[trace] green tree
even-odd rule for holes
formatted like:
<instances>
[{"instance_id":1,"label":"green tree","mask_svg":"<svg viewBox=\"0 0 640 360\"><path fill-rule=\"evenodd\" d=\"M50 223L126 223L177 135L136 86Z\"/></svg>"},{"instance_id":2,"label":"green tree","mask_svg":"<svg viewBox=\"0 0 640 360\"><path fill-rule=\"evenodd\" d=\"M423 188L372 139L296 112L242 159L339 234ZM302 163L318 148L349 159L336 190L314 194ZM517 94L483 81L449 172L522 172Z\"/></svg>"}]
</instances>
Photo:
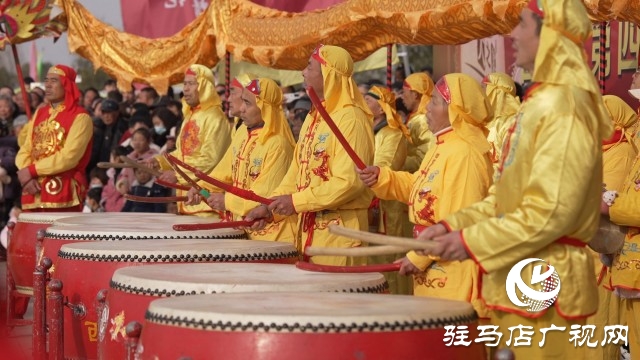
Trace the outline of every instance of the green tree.
<instances>
[{"instance_id":1,"label":"green tree","mask_svg":"<svg viewBox=\"0 0 640 360\"><path fill-rule=\"evenodd\" d=\"M104 83L111 77L102 70L100 68L96 71L92 63L86 59L82 58L78 58L74 63L74 66L76 71L81 80L78 86L81 90L85 90L88 88L92 87L100 90L104 87Z\"/></svg>"},{"instance_id":2,"label":"green tree","mask_svg":"<svg viewBox=\"0 0 640 360\"><path fill-rule=\"evenodd\" d=\"M18 83L17 82L17 77L15 74L15 70L11 71L4 67L0 67L0 85L5 85L9 86L13 88L17 87Z\"/></svg>"}]
</instances>

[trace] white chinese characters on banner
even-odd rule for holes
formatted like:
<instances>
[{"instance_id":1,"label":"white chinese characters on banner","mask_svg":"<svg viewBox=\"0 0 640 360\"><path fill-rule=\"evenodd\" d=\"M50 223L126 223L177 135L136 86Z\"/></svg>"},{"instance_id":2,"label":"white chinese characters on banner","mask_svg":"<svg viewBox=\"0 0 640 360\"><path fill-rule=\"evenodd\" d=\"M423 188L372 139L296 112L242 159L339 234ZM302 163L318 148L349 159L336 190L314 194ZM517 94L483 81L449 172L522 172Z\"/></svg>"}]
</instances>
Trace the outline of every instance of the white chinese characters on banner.
<instances>
[{"instance_id":1,"label":"white chinese characters on banner","mask_svg":"<svg viewBox=\"0 0 640 360\"><path fill-rule=\"evenodd\" d=\"M208 6L208 0L165 0L164 4L164 8L167 9L183 8L187 4L190 2L194 10L194 13L197 18L201 13L205 11Z\"/></svg>"}]
</instances>

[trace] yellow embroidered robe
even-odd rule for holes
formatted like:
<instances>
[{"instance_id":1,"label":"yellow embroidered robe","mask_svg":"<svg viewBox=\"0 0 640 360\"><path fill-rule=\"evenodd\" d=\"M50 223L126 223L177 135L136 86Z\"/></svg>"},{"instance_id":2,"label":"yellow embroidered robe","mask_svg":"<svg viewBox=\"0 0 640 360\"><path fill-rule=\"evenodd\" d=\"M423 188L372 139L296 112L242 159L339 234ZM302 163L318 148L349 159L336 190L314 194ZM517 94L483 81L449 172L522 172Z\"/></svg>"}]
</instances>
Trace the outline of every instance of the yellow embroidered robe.
<instances>
[{"instance_id":1,"label":"yellow embroidered robe","mask_svg":"<svg viewBox=\"0 0 640 360\"><path fill-rule=\"evenodd\" d=\"M243 189L251 190L258 195L268 197L279 184L290 165L293 153L293 148L283 136L270 136L263 145L258 140L258 136L263 129L259 128L248 130L245 125L241 125L237 130L231 145L220 162L210 175L215 178L233 186ZM262 240L294 242L294 227L297 219L293 216L274 223L270 223L263 229L259 231L248 231L248 237L253 240ZM261 204L253 201L246 200L230 193L225 193L225 209L233 215L234 220L241 220L252 209ZM221 191L217 188L203 183L202 186L212 191Z\"/></svg>"},{"instance_id":2,"label":"yellow embroidered robe","mask_svg":"<svg viewBox=\"0 0 640 360\"><path fill-rule=\"evenodd\" d=\"M514 306L507 296L506 277L513 265L526 258L540 258L554 266L562 282L562 289L555 303L556 311L565 318L585 317L595 312L598 302L596 281L593 272L594 267L592 255L583 247L557 242L560 238L567 237L586 244L594 235L598 226L602 184L602 161L600 140L597 135L599 116L591 107L580 105L592 103L589 93L576 87L541 84L522 105L510 129L504 145L501 162L488 196L482 201L446 217L444 222L452 229L462 229L463 240L471 257L479 264L484 273L482 295L488 307L529 317L541 315ZM535 262L523 267L522 279L531 278Z\"/></svg>"},{"instance_id":3,"label":"yellow embroidered robe","mask_svg":"<svg viewBox=\"0 0 640 360\"><path fill-rule=\"evenodd\" d=\"M195 109L189 119L184 119L176 144L176 149L172 155L206 173L210 173L222 158L229 146L231 139L231 129L228 121L220 106L214 106L205 110ZM205 202L195 205L186 206L180 201L177 208L180 214L218 217L218 213L213 211ZM163 170L172 170L171 165L162 157L157 157ZM179 184L190 186L189 184L177 174ZM195 180L198 180L190 171L183 169L188 176ZM180 190L176 190L177 196L185 196L187 192Z\"/></svg>"},{"instance_id":4,"label":"yellow embroidered robe","mask_svg":"<svg viewBox=\"0 0 640 360\"><path fill-rule=\"evenodd\" d=\"M362 182L356 172L354 163L320 115L313 111L307 117L301 129L300 138L295 150L293 160L282 182L272 195L292 194L293 203L298 215L298 224L296 244L301 252L305 246L332 247L354 247L362 245L360 241L337 236L328 232L328 225L334 223L347 227L364 231L368 231L368 217L367 213L373 194ZM361 109L354 107L348 107L331 112L330 115L353 149L366 164L372 164L374 155L374 141L371 121ZM314 263L336 265L348 265L365 263L366 259L335 256L314 256L308 260Z\"/></svg>"},{"instance_id":5,"label":"yellow embroidered robe","mask_svg":"<svg viewBox=\"0 0 640 360\"><path fill-rule=\"evenodd\" d=\"M409 203L409 218L415 224L425 226L433 225L451 213L482 199L486 194L491 182L492 165L489 153L479 154L473 147L458 136L451 128L437 135L435 144L427 153L418 171L413 174L392 171L388 168L381 168L378 181L373 188L376 195L383 199L397 199ZM446 262L433 262L429 257L417 255L414 251L406 255L414 265L425 272L414 277L414 295L436 297L471 302L478 313L482 316L487 316L479 298L479 284L480 274L478 266L471 260Z\"/></svg>"}]
</instances>

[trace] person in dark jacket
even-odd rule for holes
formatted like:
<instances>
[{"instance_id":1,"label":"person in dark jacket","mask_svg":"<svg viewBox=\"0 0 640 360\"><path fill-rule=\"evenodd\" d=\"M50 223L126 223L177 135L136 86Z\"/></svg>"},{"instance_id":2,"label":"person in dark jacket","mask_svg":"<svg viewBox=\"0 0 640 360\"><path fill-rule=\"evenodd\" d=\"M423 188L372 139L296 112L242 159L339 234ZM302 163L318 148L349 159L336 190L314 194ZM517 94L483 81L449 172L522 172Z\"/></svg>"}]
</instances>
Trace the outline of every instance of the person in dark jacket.
<instances>
[{"instance_id":1,"label":"person in dark jacket","mask_svg":"<svg viewBox=\"0 0 640 360\"><path fill-rule=\"evenodd\" d=\"M0 224L5 225L9 218L9 213L14 204L21 194L21 188L17 176L17 168L15 164L15 158L18 151L18 146L16 137L12 135L0 137L0 201L2 201L0 208Z\"/></svg>"},{"instance_id":2,"label":"person in dark jacket","mask_svg":"<svg viewBox=\"0 0 640 360\"><path fill-rule=\"evenodd\" d=\"M94 138L91 159L87 167L89 171L95 167L98 162L108 162L110 158L111 150L118 145L121 138L128 128L128 124L120 115L120 106L113 100L109 99L102 101L100 119L101 121L94 126Z\"/></svg>"},{"instance_id":3,"label":"person in dark jacket","mask_svg":"<svg viewBox=\"0 0 640 360\"><path fill-rule=\"evenodd\" d=\"M154 183L152 175L138 169L134 169L134 173L135 179L130 189L129 194L131 195L145 197L165 197L170 195L170 189L164 187ZM167 204L159 203L147 203L127 200L121 212L140 212L163 213L167 212Z\"/></svg>"}]
</instances>

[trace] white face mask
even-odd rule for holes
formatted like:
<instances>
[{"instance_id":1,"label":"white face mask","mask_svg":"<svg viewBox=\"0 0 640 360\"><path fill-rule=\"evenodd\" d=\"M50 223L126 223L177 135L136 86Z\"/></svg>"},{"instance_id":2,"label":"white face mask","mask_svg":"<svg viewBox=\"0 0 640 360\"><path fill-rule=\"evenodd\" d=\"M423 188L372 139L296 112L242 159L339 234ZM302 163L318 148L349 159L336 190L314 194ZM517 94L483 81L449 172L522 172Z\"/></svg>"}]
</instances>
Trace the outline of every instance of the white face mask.
<instances>
[{"instance_id":1,"label":"white face mask","mask_svg":"<svg viewBox=\"0 0 640 360\"><path fill-rule=\"evenodd\" d=\"M629 92L629 94L635 98L639 100L640 100L640 89L631 89L627 91Z\"/></svg>"}]
</instances>

